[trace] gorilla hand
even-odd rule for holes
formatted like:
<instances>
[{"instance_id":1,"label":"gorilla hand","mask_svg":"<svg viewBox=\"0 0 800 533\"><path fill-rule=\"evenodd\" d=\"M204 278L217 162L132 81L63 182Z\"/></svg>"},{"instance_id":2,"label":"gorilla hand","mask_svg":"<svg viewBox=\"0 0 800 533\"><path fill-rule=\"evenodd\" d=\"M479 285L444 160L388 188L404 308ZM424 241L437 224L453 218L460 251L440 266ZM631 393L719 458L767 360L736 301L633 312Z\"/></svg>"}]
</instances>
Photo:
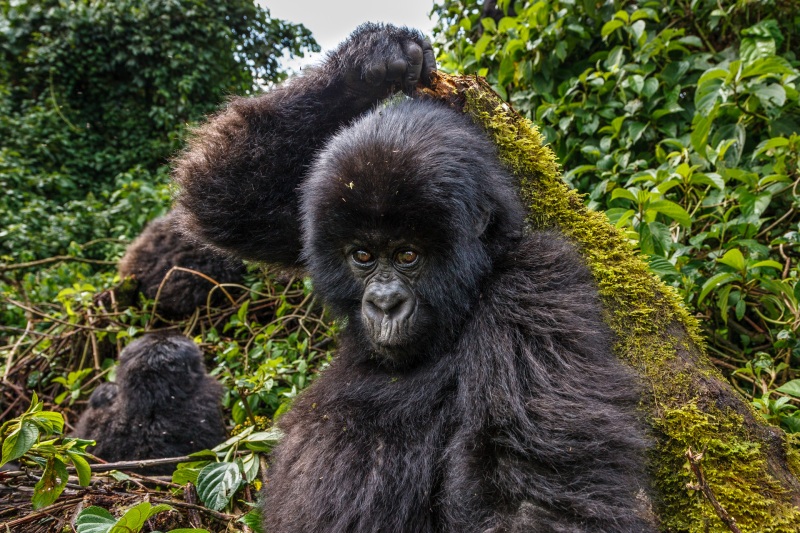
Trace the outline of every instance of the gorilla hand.
<instances>
[{"instance_id":1,"label":"gorilla hand","mask_svg":"<svg viewBox=\"0 0 800 533\"><path fill-rule=\"evenodd\" d=\"M435 59L431 44L417 30L368 23L361 26L330 55L329 66L344 73L346 90L354 96L363 97L373 101L379 100L398 90L410 95L418 83L430 85L430 73L436 70Z\"/></svg>"}]
</instances>

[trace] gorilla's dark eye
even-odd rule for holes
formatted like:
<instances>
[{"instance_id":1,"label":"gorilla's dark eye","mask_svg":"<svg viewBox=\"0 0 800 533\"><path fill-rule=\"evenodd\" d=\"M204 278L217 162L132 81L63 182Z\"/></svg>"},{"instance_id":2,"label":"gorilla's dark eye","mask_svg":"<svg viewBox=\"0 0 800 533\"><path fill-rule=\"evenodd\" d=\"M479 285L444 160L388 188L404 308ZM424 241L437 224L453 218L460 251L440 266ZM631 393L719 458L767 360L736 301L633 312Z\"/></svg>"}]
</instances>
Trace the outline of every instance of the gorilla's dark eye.
<instances>
[{"instance_id":1,"label":"gorilla's dark eye","mask_svg":"<svg viewBox=\"0 0 800 533\"><path fill-rule=\"evenodd\" d=\"M418 259L418 253L412 250L404 250L399 252L395 256L395 261L398 265L405 266L410 266L416 263Z\"/></svg>"},{"instance_id":2,"label":"gorilla's dark eye","mask_svg":"<svg viewBox=\"0 0 800 533\"><path fill-rule=\"evenodd\" d=\"M371 253L365 250L357 250L352 253L352 257L355 262L362 265L367 265L373 262L373 257Z\"/></svg>"}]
</instances>

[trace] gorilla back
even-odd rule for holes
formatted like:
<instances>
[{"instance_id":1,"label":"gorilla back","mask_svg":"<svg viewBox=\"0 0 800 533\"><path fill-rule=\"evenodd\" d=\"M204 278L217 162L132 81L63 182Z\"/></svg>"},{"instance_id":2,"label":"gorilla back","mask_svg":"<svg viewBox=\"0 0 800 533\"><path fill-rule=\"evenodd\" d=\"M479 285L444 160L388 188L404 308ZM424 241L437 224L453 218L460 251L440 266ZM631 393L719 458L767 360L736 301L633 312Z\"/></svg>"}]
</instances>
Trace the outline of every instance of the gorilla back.
<instances>
[{"instance_id":1,"label":"gorilla back","mask_svg":"<svg viewBox=\"0 0 800 533\"><path fill-rule=\"evenodd\" d=\"M222 385L206 374L200 350L194 342L180 334L147 334L133 342L120 353L116 383L104 383L97 387L90 397L89 406L78 421L73 435L98 441L92 453L108 461L147 459L181 456L217 445L225 439L225 429L221 414ZM170 474L174 468L173 464L149 469L150 473Z\"/></svg>"},{"instance_id":2,"label":"gorilla back","mask_svg":"<svg viewBox=\"0 0 800 533\"><path fill-rule=\"evenodd\" d=\"M635 412L637 396L634 381L611 353L611 340L590 275L573 248L554 232L524 233L524 212L515 193L513 180L500 166L491 143L464 117L436 103L409 101L377 109L334 136L318 156L302 189L303 260L310 270L317 293L347 322L335 361L278 423L287 435L274 452L263 508L267 531L570 531L652 531L643 503L647 487L643 455L646 444Z\"/></svg>"}]
</instances>

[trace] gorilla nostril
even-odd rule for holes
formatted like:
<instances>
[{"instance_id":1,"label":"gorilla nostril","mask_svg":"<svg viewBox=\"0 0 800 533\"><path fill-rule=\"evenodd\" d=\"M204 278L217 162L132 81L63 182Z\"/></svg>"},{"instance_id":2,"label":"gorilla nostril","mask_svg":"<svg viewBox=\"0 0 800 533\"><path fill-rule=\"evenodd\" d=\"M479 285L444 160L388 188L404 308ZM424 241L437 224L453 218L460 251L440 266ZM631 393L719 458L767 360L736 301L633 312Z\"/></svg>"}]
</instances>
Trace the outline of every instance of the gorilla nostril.
<instances>
[{"instance_id":1,"label":"gorilla nostril","mask_svg":"<svg viewBox=\"0 0 800 533\"><path fill-rule=\"evenodd\" d=\"M379 312L391 318L402 306L402 305L406 300L403 296L396 293L389 294L381 294L369 299L367 302L370 306L374 308L376 312Z\"/></svg>"},{"instance_id":2,"label":"gorilla nostril","mask_svg":"<svg viewBox=\"0 0 800 533\"><path fill-rule=\"evenodd\" d=\"M410 313L413 303L406 290L393 281L388 283L376 283L366 290L363 299L363 311L367 318L376 322L381 322L386 319L393 320L402 319Z\"/></svg>"}]
</instances>

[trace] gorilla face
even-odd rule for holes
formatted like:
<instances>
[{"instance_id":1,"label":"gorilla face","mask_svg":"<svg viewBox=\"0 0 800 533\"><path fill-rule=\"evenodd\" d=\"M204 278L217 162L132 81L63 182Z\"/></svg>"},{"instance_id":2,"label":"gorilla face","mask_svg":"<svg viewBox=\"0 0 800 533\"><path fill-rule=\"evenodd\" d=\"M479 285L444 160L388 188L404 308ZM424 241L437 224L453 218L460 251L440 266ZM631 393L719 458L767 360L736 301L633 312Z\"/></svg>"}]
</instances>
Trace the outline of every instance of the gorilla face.
<instances>
[{"instance_id":1,"label":"gorilla face","mask_svg":"<svg viewBox=\"0 0 800 533\"><path fill-rule=\"evenodd\" d=\"M376 351L390 357L403 353L412 353L415 342L423 331L422 325L426 322L426 308L420 304L415 285L419 278L424 266L424 258L415 245L406 243L384 246L377 243L370 245L354 244L348 252L349 265L354 277L362 282L363 290L360 311L360 320L365 332Z\"/></svg>"},{"instance_id":2,"label":"gorilla face","mask_svg":"<svg viewBox=\"0 0 800 533\"><path fill-rule=\"evenodd\" d=\"M312 276L316 291L337 314L348 317L348 334L370 352L395 365L408 364L433 355L451 344L480 294L481 281L491 272L493 260L500 252L496 243L510 244L508 236L521 233L522 211L507 175L497 167L493 149L469 121L436 103L407 101L373 111L332 138L316 160L302 189L304 248L303 256Z\"/></svg>"}]
</instances>

